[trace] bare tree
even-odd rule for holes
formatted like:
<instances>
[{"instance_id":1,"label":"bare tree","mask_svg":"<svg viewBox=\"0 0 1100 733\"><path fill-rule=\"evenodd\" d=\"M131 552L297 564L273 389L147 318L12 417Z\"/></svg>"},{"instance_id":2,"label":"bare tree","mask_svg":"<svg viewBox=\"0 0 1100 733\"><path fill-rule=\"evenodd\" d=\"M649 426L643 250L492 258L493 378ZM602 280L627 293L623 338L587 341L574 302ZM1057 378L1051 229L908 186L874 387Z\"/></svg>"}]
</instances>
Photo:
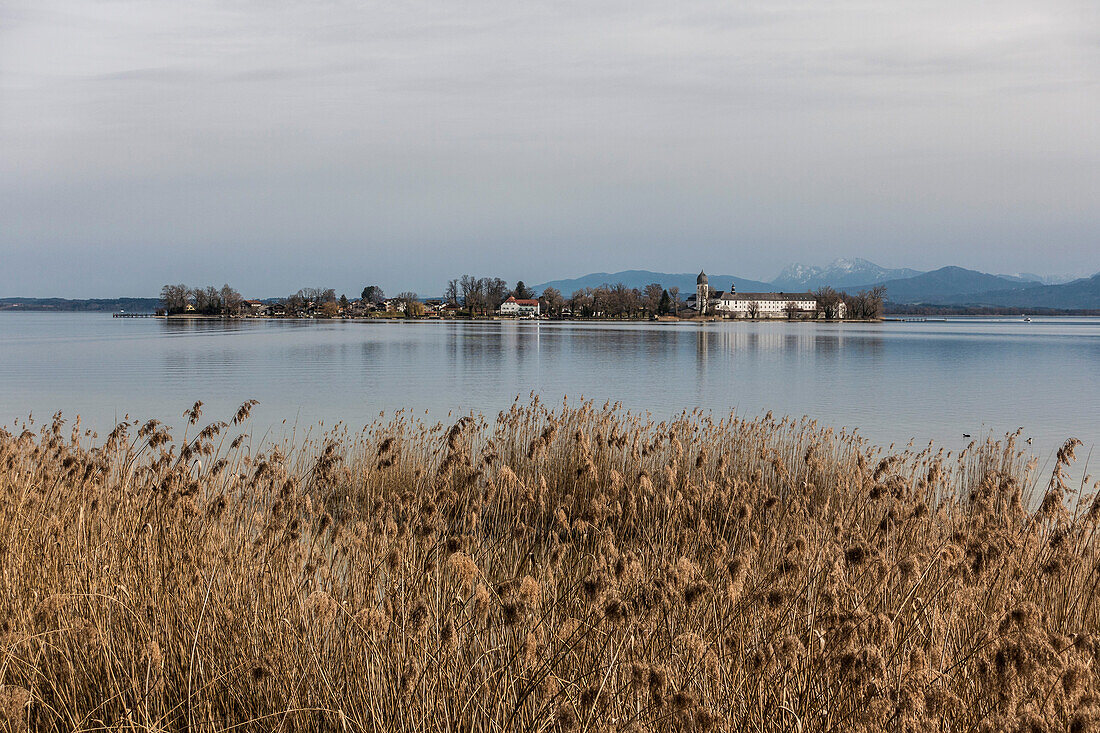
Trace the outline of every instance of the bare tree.
<instances>
[{"instance_id":1,"label":"bare tree","mask_svg":"<svg viewBox=\"0 0 1100 733\"><path fill-rule=\"evenodd\" d=\"M445 298L450 305L457 305L459 301L459 279L451 279L448 283L445 292Z\"/></svg>"},{"instance_id":2,"label":"bare tree","mask_svg":"<svg viewBox=\"0 0 1100 733\"><path fill-rule=\"evenodd\" d=\"M857 320L862 318L863 302L859 295L851 295L843 292L842 297L847 313L848 318Z\"/></svg>"},{"instance_id":3,"label":"bare tree","mask_svg":"<svg viewBox=\"0 0 1100 733\"><path fill-rule=\"evenodd\" d=\"M470 275L463 275L460 279L459 286L461 290L463 306L472 313L478 305L479 283L477 279Z\"/></svg>"},{"instance_id":4,"label":"bare tree","mask_svg":"<svg viewBox=\"0 0 1100 733\"><path fill-rule=\"evenodd\" d=\"M585 293L588 300L588 307L589 315L594 316L601 316L605 315L608 308L608 295L605 288L585 288Z\"/></svg>"},{"instance_id":5,"label":"bare tree","mask_svg":"<svg viewBox=\"0 0 1100 733\"><path fill-rule=\"evenodd\" d=\"M841 293L828 286L823 286L814 293L818 309L826 320L832 320L839 317L840 305L842 301Z\"/></svg>"},{"instance_id":6,"label":"bare tree","mask_svg":"<svg viewBox=\"0 0 1100 733\"><path fill-rule=\"evenodd\" d=\"M496 311L507 297L509 292L509 289L506 281L500 278L487 278L486 292L487 300L486 306L489 310Z\"/></svg>"},{"instance_id":7,"label":"bare tree","mask_svg":"<svg viewBox=\"0 0 1100 733\"><path fill-rule=\"evenodd\" d=\"M191 291L191 295L196 312L205 315L217 315L221 313L221 298L218 289L213 286L208 286L203 288L196 288Z\"/></svg>"},{"instance_id":8,"label":"bare tree","mask_svg":"<svg viewBox=\"0 0 1100 733\"><path fill-rule=\"evenodd\" d=\"M755 300L749 300L747 307L747 314L749 318L754 319L759 318L760 309L759 302Z\"/></svg>"},{"instance_id":9,"label":"bare tree","mask_svg":"<svg viewBox=\"0 0 1100 733\"><path fill-rule=\"evenodd\" d=\"M164 285L161 292L161 303L168 315L175 314L184 312L189 303L190 291L186 285L182 284L176 285Z\"/></svg>"},{"instance_id":10,"label":"bare tree","mask_svg":"<svg viewBox=\"0 0 1100 733\"><path fill-rule=\"evenodd\" d=\"M574 316L586 316L591 315L593 308L593 302L590 289L585 288L574 291L570 298L570 306Z\"/></svg>"},{"instance_id":11,"label":"bare tree","mask_svg":"<svg viewBox=\"0 0 1100 733\"><path fill-rule=\"evenodd\" d=\"M794 320L799 316L800 308L798 304L794 301L789 301L785 304L784 309L785 313L788 320Z\"/></svg>"},{"instance_id":12,"label":"bare tree","mask_svg":"<svg viewBox=\"0 0 1100 733\"><path fill-rule=\"evenodd\" d=\"M540 304L548 315L560 315L561 309L564 303L564 299L560 291L552 287L546 287L543 291L540 297Z\"/></svg>"},{"instance_id":13,"label":"bare tree","mask_svg":"<svg viewBox=\"0 0 1100 733\"><path fill-rule=\"evenodd\" d=\"M220 296L222 313L226 315L238 315L243 301L243 299L239 292L234 289L227 284L224 284L220 292Z\"/></svg>"},{"instance_id":14,"label":"bare tree","mask_svg":"<svg viewBox=\"0 0 1100 733\"><path fill-rule=\"evenodd\" d=\"M643 306L648 314L653 314L657 312L660 306L662 296L665 292L661 285L657 283L652 283L645 286L641 298Z\"/></svg>"},{"instance_id":15,"label":"bare tree","mask_svg":"<svg viewBox=\"0 0 1100 733\"><path fill-rule=\"evenodd\" d=\"M680 294L680 290L676 285L668 288L672 311L677 317L681 306Z\"/></svg>"},{"instance_id":16,"label":"bare tree","mask_svg":"<svg viewBox=\"0 0 1100 733\"><path fill-rule=\"evenodd\" d=\"M875 319L882 318L887 289L885 285L880 284L873 287L868 294L867 301L867 311L865 317Z\"/></svg>"},{"instance_id":17,"label":"bare tree","mask_svg":"<svg viewBox=\"0 0 1100 733\"><path fill-rule=\"evenodd\" d=\"M337 301L337 296L335 290L331 288L303 288L298 291L298 295L318 308L325 303L333 303Z\"/></svg>"},{"instance_id":18,"label":"bare tree","mask_svg":"<svg viewBox=\"0 0 1100 733\"><path fill-rule=\"evenodd\" d=\"M597 289L597 299L603 303L606 310L609 315L630 317L638 307L640 293L636 290L627 287L620 282L610 286L602 286Z\"/></svg>"},{"instance_id":19,"label":"bare tree","mask_svg":"<svg viewBox=\"0 0 1100 733\"><path fill-rule=\"evenodd\" d=\"M406 317L416 317L420 315L422 306L416 293L411 291L406 291L398 294L397 299Z\"/></svg>"},{"instance_id":20,"label":"bare tree","mask_svg":"<svg viewBox=\"0 0 1100 733\"><path fill-rule=\"evenodd\" d=\"M482 314L486 315L490 307L490 295L489 291L490 285L490 279L482 277L477 280L478 304Z\"/></svg>"},{"instance_id":21,"label":"bare tree","mask_svg":"<svg viewBox=\"0 0 1100 733\"><path fill-rule=\"evenodd\" d=\"M873 319L882 317L886 291L885 285L878 285L871 289L859 291L855 296L846 294L842 295L847 311L847 317L854 319Z\"/></svg>"},{"instance_id":22,"label":"bare tree","mask_svg":"<svg viewBox=\"0 0 1100 733\"><path fill-rule=\"evenodd\" d=\"M296 316L307 311L309 303L300 290L296 293L289 296L284 303L286 312L289 316Z\"/></svg>"}]
</instances>

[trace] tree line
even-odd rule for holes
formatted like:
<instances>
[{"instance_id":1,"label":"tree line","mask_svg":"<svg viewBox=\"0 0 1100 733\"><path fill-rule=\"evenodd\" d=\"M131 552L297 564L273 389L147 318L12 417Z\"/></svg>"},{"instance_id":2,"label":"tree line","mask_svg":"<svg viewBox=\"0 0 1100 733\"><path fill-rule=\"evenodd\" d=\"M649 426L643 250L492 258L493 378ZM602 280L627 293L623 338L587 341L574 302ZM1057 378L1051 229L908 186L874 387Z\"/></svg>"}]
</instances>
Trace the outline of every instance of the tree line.
<instances>
[{"instance_id":1,"label":"tree line","mask_svg":"<svg viewBox=\"0 0 1100 733\"><path fill-rule=\"evenodd\" d=\"M659 283L652 283L640 288L630 288L620 282L576 290L567 299L551 287L543 295L553 312L559 314L567 307L573 315L585 317L612 317L617 318L650 317L657 315L677 315L685 305L681 300L678 287L663 288Z\"/></svg>"},{"instance_id":2,"label":"tree line","mask_svg":"<svg viewBox=\"0 0 1100 733\"><path fill-rule=\"evenodd\" d=\"M355 304L343 293L337 298L335 288L304 288L282 301L285 311L292 313L319 313L331 318L342 313L347 314L353 310L353 306L357 306L359 310L376 310L385 306L388 299L380 286L372 284L364 287L358 300ZM415 311L414 303L419 303L416 293L404 292L394 298L408 314Z\"/></svg>"},{"instance_id":3,"label":"tree line","mask_svg":"<svg viewBox=\"0 0 1100 733\"><path fill-rule=\"evenodd\" d=\"M212 286L192 288L183 284L163 285L160 299L162 307L168 315L187 312L190 306L193 312L203 315L230 315L239 312L243 299L238 291L226 284L219 288Z\"/></svg>"},{"instance_id":4,"label":"tree line","mask_svg":"<svg viewBox=\"0 0 1100 733\"><path fill-rule=\"evenodd\" d=\"M598 314L619 317L674 313L683 307L678 288L665 289L655 282L641 289L627 287L621 283L577 290L568 298L555 288L547 287L538 295L520 279L511 289L503 278L495 277L482 277L464 275L447 282L443 298L447 303L464 309L472 315L495 313L510 296L519 300L538 299L541 313L553 317L563 315L567 310L573 314L591 317Z\"/></svg>"},{"instance_id":5,"label":"tree line","mask_svg":"<svg viewBox=\"0 0 1100 733\"><path fill-rule=\"evenodd\" d=\"M542 313L551 317L570 315L584 317L635 318L679 314L686 306L677 287L664 288L658 283L651 283L641 288L630 288L620 282L575 290L568 298L552 286L537 295L521 279L511 289L503 278L464 275L448 281L443 300L450 305L463 308L472 315L495 313L508 298L538 299ZM211 286L193 288L183 284L163 286L160 299L163 309L169 315L190 312L202 315L238 315L244 303L241 294L227 284L219 288ZM852 295L827 286L814 292L819 314L828 319L840 318L842 303L849 319L879 319L884 313L886 288L880 285ZM301 289L279 302L288 315L315 313L332 317L352 311L352 304L345 295L337 296L334 288L307 287ZM359 301L354 305L363 310L380 309L388 300L379 285L367 285L363 290ZM420 316L426 308L414 291L403 291L394 298L397 308L409 316ZM748 317L759 316L759 308L750 302ZM788 308L788 318L801 316L796 308Z\"/></svg>"},{"instance_id":6,"label":"tree line","mask_svg":"<svg viewBox=\"0 0 1100 733\"><path fill-rule=\"evenodd\" d=\"M461 307L473 314L487 314L496 312L509 297L520 299L533 299L535 295L522 280L518 281L514 288L509 288L507 281L498 277L478 277L469 274L449 280L444 291L444 301L453 306Z\"/></svg>"},{"instance_id":7,"label":"tree line","mask_svg":"<svg viewBox=\"0 0 1100 733\"><path fill-rule=\"evenodd\" d=\"M453 305L460 305L472 313L478 313L485 314L496 311L500 306L514 291L509 289L506 281L498 277L477 277L470 275L464 275L459 278L453 279L448 282L444 293L444 300Z\"/></svg>"},{"instance_id":8,"label":"tree line","mask_svg":"<svg viewBox=\"0 0 1100 733\"><path fill-rule=\"evenodd\" d=\"M874 319L881 318L884 312L886 291L886 285L878 285L868 289L862 290L853 295L824 286L813 293L817 303L818 311L822 313L826 319L834 319L840 316L840 304L844 304L846 312L845 317L849 319Z\"/></svg>"}]
</instances>

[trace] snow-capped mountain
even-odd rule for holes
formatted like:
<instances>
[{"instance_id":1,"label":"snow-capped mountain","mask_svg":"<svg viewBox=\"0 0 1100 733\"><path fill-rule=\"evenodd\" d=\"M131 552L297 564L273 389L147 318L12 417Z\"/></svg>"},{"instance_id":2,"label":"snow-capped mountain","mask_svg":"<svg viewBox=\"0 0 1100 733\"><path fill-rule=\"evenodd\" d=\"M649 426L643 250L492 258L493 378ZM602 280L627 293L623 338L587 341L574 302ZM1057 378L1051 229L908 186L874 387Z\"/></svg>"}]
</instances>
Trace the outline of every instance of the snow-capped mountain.
<instances>
[{"instance_id":1,"label":"snow-capped mountain","mask_svg":"<svg viewBox=\"0 0 1100 733\"><path fill-rule=\"evenodd\" d=\"M1088 275L1080 275L1060 274L1040 275L1032 273L1017 273L1013 275L1001 275L1001 277L1017 280L1023 282L1038 282L1044 285L1056 285L1065 284L1080 279L1088 277Z\"/></svg>"},{"instance_id":2,"label":"snow-capped mountain","mask_svg":"<svg viewBox=\"0 0 1100 733\"><path fill-rule=\"evenodd\" d=\"M920 271L907 268L889 269L860 258L839 258L825 267L811 266L796 263L787 267L772 281L772 285L778 289L790 292L817 288L824 285L839 287L872 283L911 277L921 274Z\"/></svg>"}]
</instances>

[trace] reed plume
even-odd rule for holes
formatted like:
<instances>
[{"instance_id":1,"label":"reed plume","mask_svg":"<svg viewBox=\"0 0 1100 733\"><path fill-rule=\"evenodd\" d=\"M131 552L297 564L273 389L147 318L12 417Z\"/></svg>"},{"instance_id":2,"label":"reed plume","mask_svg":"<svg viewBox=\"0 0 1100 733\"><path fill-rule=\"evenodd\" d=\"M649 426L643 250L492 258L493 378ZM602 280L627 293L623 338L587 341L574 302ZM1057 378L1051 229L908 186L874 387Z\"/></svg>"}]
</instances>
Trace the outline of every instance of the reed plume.
<instances>
[{"instance_id":1,"label":"reed plume","mask_svg":"<svg viewBox=\"0 0 1100 733\"><path fill-rule=\"evenodd\" d=\"M157 420L123 422L100 443L77 430L66 436L60 414L36 431L0 432L0 729L41 731L586 730L920 731L1095 730L1100 720L1100 603L1096 602L1100 502L1069 480L1077 440L1063 445L1049 480L1041 479L1012 436L976 444L960 455L908 448L883 450L854 435L789 418L714 419L695 411L661 422L607 405L564 403L552 411L534 399L490 418L469 414L450 426L422 424L403 412L354 432L343 426L293 442L253 442L247 428L252 400L226 420L200 425L202 402L187 410L182 440Z\"/></svg>"}]
</instances>

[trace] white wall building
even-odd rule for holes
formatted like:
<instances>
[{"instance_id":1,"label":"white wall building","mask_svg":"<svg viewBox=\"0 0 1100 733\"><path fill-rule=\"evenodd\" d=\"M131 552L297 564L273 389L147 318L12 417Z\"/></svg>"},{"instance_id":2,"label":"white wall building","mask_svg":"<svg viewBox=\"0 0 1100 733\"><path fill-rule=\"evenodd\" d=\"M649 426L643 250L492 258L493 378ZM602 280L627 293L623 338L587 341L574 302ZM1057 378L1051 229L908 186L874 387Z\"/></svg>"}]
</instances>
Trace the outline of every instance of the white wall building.
<instances>
[{"instance_id":1,"label":"white wall building","mask_svg":"<svg viewBox=\"0 0 1100 733\"><path fill-rule=\"evenodd\" d=\"M731 284L730 292L720 291L710 287L706 274L702 271L697 279L697 290L695 295L688 298L688 305L701 314L713 313L730 317L752 318L772 318L789 317L792 311L798 317L816 317L818 309L816 296L809 292L795 293L773 292L751 293L737 293L735 284ZM846 307L842 301L839 305L839 318L846 318Z\"/></svg>"},{"instance_id":2,"label":"white wall building","mask_svg":"<svg viewBox=\"0 0 1100 733\"><path fill-rule=\"evenodd\" d=\"M536 317L540 315L540 305L538 299L517 299L511 295L505 302L501 304L499 311L501 315L528 316L532 316Z\"/></svg>"},{"instance_id":3,"label":"white wall building","mask_svg":"<svg viewBox=\"0 0 1100 733\"><path fill-rule=\"evenodd\" d=\"M817 309L816 298L808 293L740 293L729 292L722 294L711 303L714 312L742 317L753 315L757 317L788 317L788 309L793 309L798 315L815 314Z\"/></svg>"}]
</instances>

